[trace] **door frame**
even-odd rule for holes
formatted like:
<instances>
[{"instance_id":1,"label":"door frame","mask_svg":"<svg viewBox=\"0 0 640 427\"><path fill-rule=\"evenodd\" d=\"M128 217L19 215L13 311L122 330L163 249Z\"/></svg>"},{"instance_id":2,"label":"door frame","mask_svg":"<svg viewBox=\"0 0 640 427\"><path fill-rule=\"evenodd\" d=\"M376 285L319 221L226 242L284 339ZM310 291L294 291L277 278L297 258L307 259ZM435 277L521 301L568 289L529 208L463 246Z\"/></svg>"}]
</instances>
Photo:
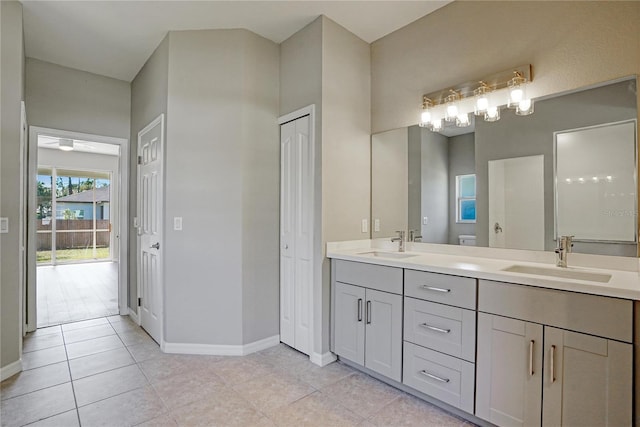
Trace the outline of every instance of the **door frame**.
<instances>
[{"instance_id":1,"label":"door frame","mask_svg":"<svg viewBox=\"0 0 640 427\"><path fill-rule=\"evenodd\" d=\"M129 178L129 139L106 136L35 126L29 126L28 155L27 232L27 271L26 328L27 332L35 331L37 327L37 319L36 276L37 272L36 251L36 220L35 209L37 202L37 192L38 148L37 143L38 135L43 134L63 138L84 140L120 146L119 165L119 176L114 176L112 182L118 182L119 223L118 266L118 303L120 316L129 314L128 305L128 258L129 238L128 234L129 214L128 210Z\"/></svg>"},{"instance_id":2,"label":"door frame","mask_svg":"<svg viewBox=\"0 0 640 427\"><path fill-rule=\"evenodd\" d=\"M163 112L137 133L136 148L136 155L141 157L140 146L141 137L152 129L157 125L160 124L161 141L160 141L162 157L160 165L160 181L162 185L162 190L160 191L161 199L160 203L163 208L159 224L159 228L162 233L161 240L161 245L164 246L164 236L165 232L164 225L164 199L165 183L164 179L166 147L165 140L165 114ZM134 227L136 231L136 295L139 301L141 293L141 236L138 230L140 226L141 199L140 180L140 165L136 158L136 205L135 222ZM157 295L159 306L161 307L160 320L160 338L158 343L163 351L165 346L164 334L164 257L160 253L160 283ZM129 309L130 313L134 313L135 318L133 319L138 325L142 325L141 308L137 302L131 302L135 309Z\"/></svg>"},{"instance_id":3,"label":"door frame","mask_svg":"<svg viewBox=\"0 0 640 427\"><path fill-rule=\"evenodd\" d=\"M319 187L320 180L318 174L320 170L319 163L318 147L316 143L315 122L316 118L315 109L315 103L279 117L278 122L279 126L309 115L310 130L309 135L309 143L312 148L314 168L314 186L313 235L312 251L313 267L313 281L309 304L312 309L309 321L311 330L309 348L310 361L316 365L323 366L335 360L329 355L324 355L315 348L322 348L322 320L323 312L322 265L321 224L322 213L321 208L321 201L322 193Z\"/></svg>"}]
</instances>

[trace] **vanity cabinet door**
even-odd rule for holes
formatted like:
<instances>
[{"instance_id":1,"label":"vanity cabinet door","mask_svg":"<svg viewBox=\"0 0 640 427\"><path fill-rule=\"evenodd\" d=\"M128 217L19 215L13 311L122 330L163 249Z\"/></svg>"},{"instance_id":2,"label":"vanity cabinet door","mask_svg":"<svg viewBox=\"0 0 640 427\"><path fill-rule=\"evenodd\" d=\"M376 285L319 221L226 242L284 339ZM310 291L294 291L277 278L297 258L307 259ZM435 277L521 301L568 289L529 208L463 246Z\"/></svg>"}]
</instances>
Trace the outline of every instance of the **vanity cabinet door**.
<instances>
[{"instance_id":1,"label":"vanity cabinet door","mask_svg":"<svg viewBox=\"0 0 640 427\"><path fill-rule=\"evenodd\" d=\"M476 391L476 415L481 418L499 426L539 426L541 422L543 335L543 329L541 325L479 312L478 319L476 370L477 374Z\"/></svg>"},{"instance_id":2,"label":"vanity cabinet door","mask_svg":"<svg viewBox=\"0 0 640 427\"><path fill-rule=\"evenodd\" d=\"M365 316L366 320L365 357L365 366L370 369L394 380L400 382L402 369L402 325L403 315L402 296L374 290L366 289L366 303Z\"/></svg>"},{"instance_id":3,"label":"vanity cabinet door","mask_svg":"<svg viewBox=\"0 0 640 427\"><path fill-rule=\"evenodd\" d=\"M364 349L365 331L365 288L337 282L335 284L335 319L335 353L340 356L364 366L365 347Z\"/></svg>"},{"instance_id":4,"label":"vanity cabinet door","mask_svg":"<svg viewBox=\"0 0 640 427\"><path fill-rule=\"evenodd\" d=\"M545 326L545 366L543 396L543 425L548 426L623 426L632 424L632 345L620 342Z\"/></svg>"}]
</instances>

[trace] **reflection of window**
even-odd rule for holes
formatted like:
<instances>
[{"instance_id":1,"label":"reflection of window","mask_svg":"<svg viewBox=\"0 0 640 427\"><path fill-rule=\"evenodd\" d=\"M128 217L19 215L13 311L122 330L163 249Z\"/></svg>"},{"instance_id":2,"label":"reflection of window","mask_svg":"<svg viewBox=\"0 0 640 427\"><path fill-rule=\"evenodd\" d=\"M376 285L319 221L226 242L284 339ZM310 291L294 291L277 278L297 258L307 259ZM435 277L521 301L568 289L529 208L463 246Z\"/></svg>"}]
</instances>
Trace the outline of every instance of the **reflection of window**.
<instances>
[{"instance_id":1,"label":"reflection of window","mask_svg":"<svg viewBox=\"0 0 640 427\"><path fill-rule=\"evenodd\" d=\"M456 209L456 222L461 223L476 223L476 174L469 174L467 175L460 175L456 176L456 198L457 202Z\"/></svg>"}]
</instances>

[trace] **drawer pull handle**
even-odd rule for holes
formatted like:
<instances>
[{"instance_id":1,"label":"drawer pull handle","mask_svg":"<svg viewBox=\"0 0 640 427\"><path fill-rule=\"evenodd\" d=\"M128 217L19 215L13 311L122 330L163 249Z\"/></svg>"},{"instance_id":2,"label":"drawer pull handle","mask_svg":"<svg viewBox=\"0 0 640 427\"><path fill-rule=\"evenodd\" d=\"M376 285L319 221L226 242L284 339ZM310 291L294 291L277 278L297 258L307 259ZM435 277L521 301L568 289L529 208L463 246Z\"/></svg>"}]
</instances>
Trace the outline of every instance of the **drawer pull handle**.
<instances>
[{"instance_id":1,"label":"drawer pull handle","mask_svg":"<svg viewBox=\"0 0 640 427\"><path fill-rule=\"evenodd\" d=\"M423 285L419 287L422 289L427 290L444 293L448 293L452 290L449 289L434 287L426 285Z\"/></svg>"},{"instance_id":2,"label":"drawer pull handle","mask_svg":"<svg viewBox=\"0 0 640 427\"><path fill-rule=\"evenodd\" d=\"M424 370L420 371L421 374L429 378L439 381L439 382L448 383L450 382L450 379L443 378L430 373Z\"/></svg>"},{"instance_id":3,"label":"drawer pull handle","mask_svg":"<svg viewBox=\"0 0 640 427\"><path fill-rule=\"evenodd\" d=\"M555 362L554 364L556 346L552 344L550 351L550 380L552 384L554 383L556 379L555 374Z\"/></svg>"},{"instance_id":4,"label":"drawer pull handle","mask_svg":"<svg viewBox=\"0 0 640 427\"><path fill-rule=\"evenodd\" d=\"M360 297L358 300L358 306L357 310L358 316L358 322L361 322L362 320L362 305L363 301Z\"/></svg>"},{"instance_id":5,"label":"drawer pull handle","mask_svg":"<svg viewBox=\"0 0 640 427\"><path fill-rule=\"evenodd\" d=\"M530 341L529 352L529 372L530 376L534 376L533 363L534 347L535 341L533 340Z\"/></svg>"},{"instance_id":6,"label":"drawer pull handle","mask_svg":"<svg viewBox=\"0 0 640 427\"><path fill-rule=\"evenodd\" d=\"M452 331L449 329L445 329L430 325L427 324L427 323L423 323L418 326L420 326L427 329L438 332L446 334L450 333Z\"/></svg>"}]
</instances>

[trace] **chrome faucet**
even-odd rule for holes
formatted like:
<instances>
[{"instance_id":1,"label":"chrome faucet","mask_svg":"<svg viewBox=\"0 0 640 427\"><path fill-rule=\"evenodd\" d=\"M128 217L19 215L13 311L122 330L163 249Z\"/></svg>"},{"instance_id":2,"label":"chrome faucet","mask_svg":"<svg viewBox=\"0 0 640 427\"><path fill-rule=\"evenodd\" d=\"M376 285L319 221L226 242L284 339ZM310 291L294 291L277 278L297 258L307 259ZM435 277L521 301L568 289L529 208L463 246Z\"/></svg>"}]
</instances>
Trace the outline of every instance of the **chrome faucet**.
<instances>
[{"instance_id":1,"label":"chrome faucet","mask_svg":"<svg viewBox=\"0 0 640 427\"><path fill-rule=\"evenodd\" d=\"M405 252L405 233L404 229L399 231L395 231L398 233L398 237L393 238L392 237L391 242L399 242L399 246L398 251L401 252Z\"/></svg>"},{"instance_id":2,"label":"chrome faucet","mask_svg":"<svg viewBox=\"0 0 640 427\"><path fill-rule=\"evenodd\" d=\"M420 235L416 235L416 231L414 230L409 230L409 234L408 241L411 242L421 242L422 236Z\"/></svg>"},{"instance_id":3,"label":"chrome faucet","mask_svg":"<svg viewBox=\"0 0 640 427\"><path fill-rule=\"evenodd\" d=\"M567 261L568 253L572 252L573 243L572 240L574 236L562 236L558 238L558 247L554 250L557 255L556 260L556 266L566 268L567 266Z\"/></svg>"}]
</instances>

